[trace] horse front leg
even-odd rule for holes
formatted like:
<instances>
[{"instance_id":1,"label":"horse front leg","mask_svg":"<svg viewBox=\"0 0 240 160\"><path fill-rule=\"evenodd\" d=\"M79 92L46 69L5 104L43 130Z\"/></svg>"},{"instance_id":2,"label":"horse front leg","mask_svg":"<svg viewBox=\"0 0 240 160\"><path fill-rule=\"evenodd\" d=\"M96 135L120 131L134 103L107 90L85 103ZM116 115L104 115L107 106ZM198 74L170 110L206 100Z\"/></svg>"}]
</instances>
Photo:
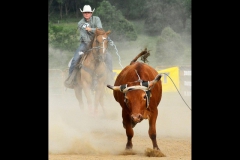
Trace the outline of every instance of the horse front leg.
<instances>
[{"instance_id":1,"label":"horse front leg","mask_svg":"<svg viewBox=\"0 0 240 160\"><path fill-rule=\"evenodd\" d=\"M74 90L76 98L77 98L80 109L84 109L84 106L82 98L82 88L78 85L74 87Z\"/></svg>"},{"instance_id":2,"label":"horse front leg","mask_svg":"<svg viewBox=\"0 0 240 160\"><path fill-rule=\"evenodd\" d=\"M86 98L88 109L90 114L92 114L93 105L92 98L91 90L89 85L87 84L85 84L83 88L84 93Z\"/></svg>"},{"instance_id":3,"label":"horse front leg","mask_svg":"<svg viewBox=\"0 0 240 160\"><path fill-rule=\"evenodd\" d=\"M104 84L99 84L97 89L95 93L94 100L94 110L97 115L98 109L99 104L102 108L104 114L105 114L104 101L104 91L105 93L104 88L105 87Z\"/></svg>"}]
</instances>

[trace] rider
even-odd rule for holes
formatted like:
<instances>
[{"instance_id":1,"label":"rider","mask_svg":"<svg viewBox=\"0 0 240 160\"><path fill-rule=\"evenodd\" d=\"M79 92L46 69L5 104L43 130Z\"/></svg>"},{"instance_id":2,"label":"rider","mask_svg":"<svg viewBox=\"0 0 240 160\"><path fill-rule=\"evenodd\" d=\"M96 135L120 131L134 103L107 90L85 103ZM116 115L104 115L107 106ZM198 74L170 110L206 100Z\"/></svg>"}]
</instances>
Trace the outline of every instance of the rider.
<instances>
[{"instance_id":1,"label":"rider","mask_svg":"<svg viewBox=\"0 0 240 160\"><path fill-rule=\"evenodd\" d=\"M79 60L83 55L87 48L90 43L91 40L93 40L96 28L102 28L102 24L100 18L97 16L92 16L93 12L94 12L95 8L92 10L90 5L85 5L83 8L83 10L79 9L82 13L84 18L81 19L78 23L78 27L80 30L80 45L77 49L72 59L69 70L69 75L67 79L70 77L75 67ZM111 74L112 72L112 59L111 54L107 52L105 61L110 71ZM109 36L108 39L109 40L110 40Z\"/></svg>"}]
</instances>

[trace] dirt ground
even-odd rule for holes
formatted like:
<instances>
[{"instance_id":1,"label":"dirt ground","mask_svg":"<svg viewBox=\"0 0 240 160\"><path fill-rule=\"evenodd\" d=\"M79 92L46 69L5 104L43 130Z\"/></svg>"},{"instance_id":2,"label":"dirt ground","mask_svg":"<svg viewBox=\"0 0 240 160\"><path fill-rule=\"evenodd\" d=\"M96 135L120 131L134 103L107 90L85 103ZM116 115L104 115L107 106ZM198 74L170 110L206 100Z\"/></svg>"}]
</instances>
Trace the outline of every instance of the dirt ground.
<instances>
[{"instance_id":1,"label":"dirt ground","mask_svg":"<svg viewBox=\"0 0 240 160\"><path fill-rule=\"evenodd\" d=\"M124 151L127 140L125 130L122 125L121 108L119 104L115 100L111 93L105 97L106 111L104 116L102 108L99 108L98 116L90 115L87 109L88 108L80 109L77 100L74 95L73 90L69 89L60 94L54 94L50 91L49 98L49 160L77 160L81 159L88 160L122 160L126 159L135 160L149 159L148 155L146 155L148 149L152 149L152 144L150 139L148 136L148 120L144 120L135 126L134 131L134 136L132 140L133 144L133 148L131 152L126 153ZM187 106L183 101L178 93L177 93L167 94L163 93L162 101L160 103L158 107L159 113L157 121L157 139L158 145L162 152L167 157L151 157L152 160L161 158L163 160L175 160L179 159L184 160L191 160L191 109L191 102L186 100Z\"/></svg>"}]
</instances>

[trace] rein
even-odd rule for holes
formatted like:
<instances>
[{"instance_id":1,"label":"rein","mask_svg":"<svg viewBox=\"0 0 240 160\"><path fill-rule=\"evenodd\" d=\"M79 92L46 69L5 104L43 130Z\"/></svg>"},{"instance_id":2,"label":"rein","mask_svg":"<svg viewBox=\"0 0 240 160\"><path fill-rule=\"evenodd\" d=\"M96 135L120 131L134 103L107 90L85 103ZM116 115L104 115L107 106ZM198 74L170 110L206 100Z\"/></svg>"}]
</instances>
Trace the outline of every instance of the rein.
<instances>
[{"instance_id":1,"label":"rein","mask_svg":"<svg viewBox=\"0 0 240 160\"><path fill-rule=\"evenodd\" d=\"M98 47L92 47L92 49L102 49L100 48L105 49L106 49L108 48L103 46L105 45L102 46L104 47L100 47L100 45L96 46ZM99 44L104 44L104 42L106 39L108 42L107 38L103 37L101 38L103 38L103 42L99 43L96 39L96 37L94 41Z\"/></svg>"},{"instance_id":2,"label":"rein","mask_svg":"<svg viewBox=\"0 0 240 160\"><path fill-rule=\"evenodd\" d=\"M98 73L96 71L97 68L101 61L102 62L105 64L104 60L105 58L108 46L107 44L105 47L104 42L109 40L102 35L99 35L97 36L96 35L93 41L92 46L94 43L98 46L92 47L93 48L87 50L87 52L92 52L93 57L94 59L92 63L95 65L93 70L86 66L82 65L82 69L89 73L91 76L93 80L93 88L95 88L97 84L97 80L102 77L105 73L104 72ZM102 40L103 40L102 42L98 42L97 37L100 36L101 36ZM102 48L102 54L100 51Z\"/></svg>"}]
</instances>

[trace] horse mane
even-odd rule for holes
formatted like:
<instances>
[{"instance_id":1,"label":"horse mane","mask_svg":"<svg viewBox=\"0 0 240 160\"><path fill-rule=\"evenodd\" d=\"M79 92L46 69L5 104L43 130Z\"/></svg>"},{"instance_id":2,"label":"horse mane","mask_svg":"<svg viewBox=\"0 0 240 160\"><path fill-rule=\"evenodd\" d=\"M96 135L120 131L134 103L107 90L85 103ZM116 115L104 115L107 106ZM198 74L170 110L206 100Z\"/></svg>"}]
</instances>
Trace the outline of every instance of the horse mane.
<instances>
[{"instance_id":1,"label":"horse mane","mask_svg":"<svg viewBox=\"0 0 240 160\"><path fill-rule=\"evenodd\" d=\"M96 34L95 34L93 39L91 40L89 44L88 49L91 49L93 45L94 39L96 38Z\"/></svg>"},{"instance_id":2,"label":"horse mane","mask_svg":"<svg viewBox=\"0 0 240 160\"><path fill-rule=\"evenodd\" d=\"M105 34L105 30L104 30L101 28L96 28L96 31L94 31L98 33L98 35L101 35ZM96 37L96 34L95 35Z\"/></svg>"},{"instance_id":3,"label":"horse mane","mask_svg":"<svg viewBox=\"0 0 240 160\"><path fill-rule=\"evenodd\" d=\"M101 28L96 28L95 34L94 37L90 42L88 47L86 48L91 49L92 46L95 38L99 35L101 35L105 33L105 31Z\"/></svg>"}]
</instances>

